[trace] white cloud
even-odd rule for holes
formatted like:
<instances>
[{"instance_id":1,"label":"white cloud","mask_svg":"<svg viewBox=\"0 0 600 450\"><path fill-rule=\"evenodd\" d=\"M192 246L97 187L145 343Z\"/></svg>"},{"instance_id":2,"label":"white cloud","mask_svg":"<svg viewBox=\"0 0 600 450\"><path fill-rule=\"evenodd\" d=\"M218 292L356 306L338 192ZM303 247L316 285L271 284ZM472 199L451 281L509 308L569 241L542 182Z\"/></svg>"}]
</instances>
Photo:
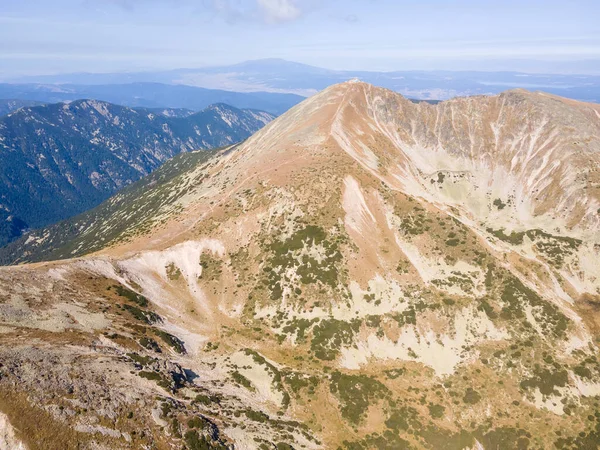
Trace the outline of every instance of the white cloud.
<instances>
[{"instance_id":1,"label":"white cloud","mask_svg":"<svg viewBox=\"0 0 600 450\"><path fill-rule=\"evenodd\" d=\"M297 20L306 12L318 4L327 0L78 0L84 4L95 8L108 5L118 6L129 11L139 10L143 6L153 5L166 6L170 8L197 6L196 12L207 9L215 12L229 22L233 23L241 21L256 21L271 24L275 24Z\"/></svg>"},{"instance_id":2,"label":"white cloud","mask_svg":"<svg viewBox=\"0 0 600 450\"><path fill-rule=\"evenodd\" d=\"M302 12L294 0L257 0L257 4L265 20L270 23L285 22L295 20L300 17Z\"/></svg>"},{"instance_id":3,"label":"white cloud","mask_svg":"<svg viewBox=\"0 0 600 450\"><path fill-rule=\"evenodd\" d=\"M250 20L274 24L294 21L301 17L311 0L228 0L210 0L210 4L214 10L225 17L228 22L236 22L242 20Z\"/></svg>"}]
</instances>

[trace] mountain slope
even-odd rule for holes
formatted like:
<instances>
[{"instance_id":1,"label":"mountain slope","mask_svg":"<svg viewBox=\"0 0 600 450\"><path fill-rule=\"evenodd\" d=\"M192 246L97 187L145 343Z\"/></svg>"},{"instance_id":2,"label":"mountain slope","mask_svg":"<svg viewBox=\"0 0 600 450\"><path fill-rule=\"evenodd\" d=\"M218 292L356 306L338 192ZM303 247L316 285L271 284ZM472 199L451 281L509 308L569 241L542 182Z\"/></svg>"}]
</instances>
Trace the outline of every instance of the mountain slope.
<instances>
[{"instance_id":1,"label":"mountain slope","mask_svg":"<svg viewBox=\"0 0 600 450\"><path fill-rule=\"evenodd\" d=\"M73 247L58 238L56 252L47 247L31 258L80 256L74 259L3 268L0 312L6 332L2 334L0 392L12 392L6 419L17 430L26 429L23 412L37 413L46 420L29 435L20 435L28 444L47 436L44 430L60 428L64 437L85 445L180 447L236 448L459 449L595 448L600 439L600 370L598 344L600 336L600 222L599 217L600 107L537 93L510 91L497 96L457 99L435 105L411 102L396 94L357 81L331 87L303 102L237 146L218 151L212 158L172 168L155 187L147 183L133 213L120 197L100 207L111 214L73 234ZM48 239L42 231L29 241ZM43 383L30 375L44 372Z\"/></svg>"},{"instance_id":2,"label":"mountain slope","mask_svg":"<svg viewBox=\"0 0 600 450\"><path fill-rule=\"evenodd\" d=\"M56 104L21 109L0 119L0 154L4 160L0 172L0 197L2 226L0 242L4 243L16 236L25 228L37 228L77 214L98 204L116 191L147 174L178 153L192 150L219 147L243 140L273 118L270 114L251 110L241 110L222 104L214 105L201 112L185 117L170 117L147 110L129 108L91 100L81 100L66 104Z\"/></svg>"},{"instance_id":3,"label":"mountain slope","mask_svg":"<svg viewBox=\"0 0 600 450\"><path fill-rule=\"evenodd\" d=\"M0 84L0 98L16 98L24 100L33 100L52 103L77 100L83 98L89 98L132 107L163 108L181 108L199 111L213 104L222 103L242 109L255 109L262 110L278 115L304 99L300 96L287 93L254 92L246 93L215 89L208 89L192 86L168 84L136 82L137 83L88 85L74 84L12 84L4 83Z\"/></svg>"},{"instance_id":4,"label":"mountain slope","mask_svg":"<svg viewBox=\"0 0 600 450\"><path fill-rule=\"evenodd\" d=\"M24 262L59 259L63 259L101 249L113 242L126 240L161 221L161 216L177 208L175 203L183 198L194 184L189 174L216 155L213 149L179 154L170 159L155 171L123 189L94 209L42 229L28 232L19 239L0 249L0 264L13 264Z\"/></svg>"}]
</instances>

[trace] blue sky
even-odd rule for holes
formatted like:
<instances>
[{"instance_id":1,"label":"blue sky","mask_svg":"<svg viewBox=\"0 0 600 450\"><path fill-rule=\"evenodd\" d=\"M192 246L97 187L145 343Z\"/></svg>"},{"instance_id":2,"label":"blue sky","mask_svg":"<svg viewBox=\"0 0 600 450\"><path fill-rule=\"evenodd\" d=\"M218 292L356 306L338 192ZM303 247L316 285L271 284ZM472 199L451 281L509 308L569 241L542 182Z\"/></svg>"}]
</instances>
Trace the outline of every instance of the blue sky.
<instances>
[{"instance_id":1,"label":"blue sky","mask_svg":"<svg viewBox=\"0 0 600 450\"><path fill-rule=\"evenodd\" d=\"M0 0L0 75L39 74L80 71L101 72L164 69L229 64L251 59L276 57L334 69L400 70L419 69L475 70L511 70L571 73L600 73L600 1L580 0L520 0L490 1L480 0L103 0Z\"/></svg>"}]
</instances>

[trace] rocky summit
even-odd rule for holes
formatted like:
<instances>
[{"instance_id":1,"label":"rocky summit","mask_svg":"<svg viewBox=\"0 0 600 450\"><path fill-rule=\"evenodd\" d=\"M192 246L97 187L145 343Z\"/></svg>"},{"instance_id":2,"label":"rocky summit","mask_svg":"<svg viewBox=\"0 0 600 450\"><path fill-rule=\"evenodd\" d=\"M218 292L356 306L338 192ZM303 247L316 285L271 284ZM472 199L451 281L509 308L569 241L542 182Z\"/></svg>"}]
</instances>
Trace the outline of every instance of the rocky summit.
<instances>
[{"instance_id":1,"label":"rocky summit","mask_svg":"<svg viewBox=\"0 0 600 450\"><path fill-rule=\"evenodd\" d=\"M184 153L97 208L65 223L30 233L1 252L4 262L29 263L0 269L0 447L36 449L206 449L593 449L600 440L600 106L522 90L445 101L437 104L414 103L393 92L355 81L332 86L298 105L243 142L212 153Z\"/></svg>"}]
</instances>

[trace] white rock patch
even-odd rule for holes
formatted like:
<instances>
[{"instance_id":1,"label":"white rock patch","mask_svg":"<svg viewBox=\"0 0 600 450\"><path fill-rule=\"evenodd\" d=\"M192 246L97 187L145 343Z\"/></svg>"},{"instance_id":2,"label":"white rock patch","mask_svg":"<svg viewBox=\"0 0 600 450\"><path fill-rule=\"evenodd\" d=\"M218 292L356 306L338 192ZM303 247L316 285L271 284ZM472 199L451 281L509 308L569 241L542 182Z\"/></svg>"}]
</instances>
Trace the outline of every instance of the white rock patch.
<instances>
[{"instance_id":1,"label":"white rock patch","mask_svg":"<svg viewBox=\"0 0 600 450\"><path fill-rule=\"evenodd\" d=\"M488 340L499 340L506 339L508 335L505 331L497 329L485 314L472 308L465 308L454 316L452 333L440 335L430 329L425 329L412 325L403 327L399 339L395 342L386 337L381 338L372 333L365 341L357 342L357 348L343 348L340 363L342 367L355 370L368 363L371 358L383 360L393 359L420 362L434 370L437 376L444 376L454 373L456 366L476 356L475 352L465 352L463 346L473 345Z\"/></svg>"},{"instance_id":2,"label":"white rock patch","mask_svg":"<svg viewBox=\"0 0 600 450\"><path fill-rule=\"evenodd\" d=\"M231 356L231 361L238 366L238 371L251 382L256 389L258 394L263 400L271 402L281 407L283 399L283 393L273 388L273 377L267 367L256 362L251 355L242 352L238 352Z\"/></svg>"},{"instance_id":3,"label":"white rock patch","mask_svg":"<svg viewBox=\"0 0 600 450\"><path fill-rule=\"evenodd\" d=\"M211 239L205 239L198 241L187 241L162 251L150 251L144 252L133 258L119 263L138 284L143 287L145 295L160 303L164 296L162 285L170 282L166 268L172 264L178 268L186 282L190 293L202 305L207 307L206 299L197 282L202 273L201 258L202 253L206 251L221 256L225 253L225 248L219 240Z\"/></svg>"},{"instance_id":4,"label":"white rock patch","mask_svg":"<svg viewBox=\"0 0 600 450\"><path fill-rule=\"evenodd\" d=\"M14 429L10 423L7 416L0 412L0 450L26 450L27 448L24 443L17 439Z\"/></svg>"},{"instance_id":5,"label":"white rock patch","mask_svg":"<svg viewBox=\"0 0 600 450\"><path fill-rule=\"evenodd\" d=\"M465 261L459 260L453 265L448 265L442 257L434 259L428 258L421 254L418 247L401 239L396 234L396 242L415 268L424 282L429 284L434 280L445 280L455 275L453 272L459 272L464 275L469 277L473 282L473 293L463 291L460 286L454 283L447 285L443 284L437 286L453 295L481 296L485 294L484 278L485 276L481 268L470 264Z\"/></svg>"},{"instance_id":6,"label":"white rock patch","mask_svg":"<svg viewBox=\"0 0 600 450\"><path fill-rule=\"evenodd\" d=\"M533 394L534 395L534 399L533 403L536 408L541 409L545 409L557 415L564 415L564 406L561 402L563 396L545 396L540 392L539 388L536 388Z\"/></svg>"},{"instance_id":7,"label":"white rock patch","mask_svg":"<svg viewBox=\"0 0 600 450\"><path fill-rule=\"evenodd\" d=\"M376 222L374 217L368 207L358 182L352 176L347 176L344 181L343 208L346 213L345 222L346 227L350 228L361 234L365 232L369 222L374 223Z\"/></svg>"},{"instance_id":8,"label":"white rock patch","mask_svg":"<svg viewBox=\"0 0 600 450\"><path fill-rule=\"evenodd\" d=\"M600 395L600 382L592 382L582 379L582 378L571 373L571 377L574 381L574 385L577 390L582 396L587 397L591 397Z\"/></svg>"}]
</instances>

